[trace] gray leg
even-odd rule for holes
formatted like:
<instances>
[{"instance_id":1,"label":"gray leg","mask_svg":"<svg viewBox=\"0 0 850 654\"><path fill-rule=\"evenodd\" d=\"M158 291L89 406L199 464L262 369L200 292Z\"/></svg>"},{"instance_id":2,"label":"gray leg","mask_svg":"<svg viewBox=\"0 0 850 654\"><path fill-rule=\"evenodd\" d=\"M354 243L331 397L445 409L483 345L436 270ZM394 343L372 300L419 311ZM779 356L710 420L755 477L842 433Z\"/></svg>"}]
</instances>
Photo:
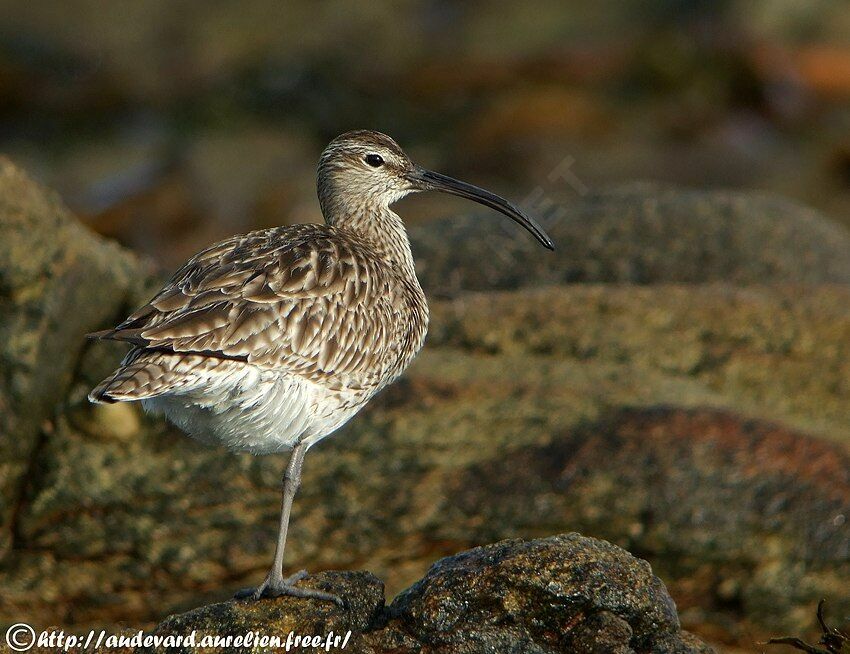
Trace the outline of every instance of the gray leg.
<instances>
[{"instance_id":1,"label":"gray leg","mask_svg":"<svg viewBox=\"0 0 850 654\"><path fill-rule=\"evenodd\" d=\"M272 566L263 583L255 589L243 589L236 594L236 599L252 599L257 600L264 597L275 597L283 595L332 601L343 607L343 601L335 595L318 590L293 586L296 582L307 577L307 572L302 570L288 577L283 577L283 560L292 504L301 481L301 472L305 455L309 445L301 441L294 447L283 478L283 495L278 534Z\"/></svg>"}]
</instances>

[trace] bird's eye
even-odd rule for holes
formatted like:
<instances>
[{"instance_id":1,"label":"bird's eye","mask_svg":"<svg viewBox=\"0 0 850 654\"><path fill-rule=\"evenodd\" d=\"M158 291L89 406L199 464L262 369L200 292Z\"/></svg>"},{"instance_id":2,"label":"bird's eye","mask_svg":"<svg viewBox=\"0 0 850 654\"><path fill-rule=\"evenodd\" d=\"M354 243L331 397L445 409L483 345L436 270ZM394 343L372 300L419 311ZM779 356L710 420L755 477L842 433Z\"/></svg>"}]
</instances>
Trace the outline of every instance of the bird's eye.
<instances>
[{"instance_id":1,"label":"bird's eye","mask_svg":"<svg viewBox=\"0 0 850 654\"><path fill-rule=\"evenodd\" d=\"M384 159L380 155L374 154L368 154L365 158L365 162L372 167L378 168L384 164Z\"/></svg>"}]
</instances>

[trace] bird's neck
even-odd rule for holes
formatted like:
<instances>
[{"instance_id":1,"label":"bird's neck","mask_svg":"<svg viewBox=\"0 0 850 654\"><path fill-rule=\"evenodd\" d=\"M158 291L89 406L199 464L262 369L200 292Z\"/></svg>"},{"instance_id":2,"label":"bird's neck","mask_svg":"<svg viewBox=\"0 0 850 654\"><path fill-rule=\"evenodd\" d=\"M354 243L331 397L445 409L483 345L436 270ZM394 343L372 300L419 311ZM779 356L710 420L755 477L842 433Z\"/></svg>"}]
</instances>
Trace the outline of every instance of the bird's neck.
<instances>
[{"instance_id":1,"label":"bird's neck","mask_svg":"<svg viewBox=\"0 0 850 654\"><path fill-rule=\"evenodd\" d=\"M338 216L331 221L326 218L326 222L335 226L352 231L369 243L383 259L415 277L415 271L409 238L402 219L387 206L365 206Z\"/></svg>"}]
</instances>

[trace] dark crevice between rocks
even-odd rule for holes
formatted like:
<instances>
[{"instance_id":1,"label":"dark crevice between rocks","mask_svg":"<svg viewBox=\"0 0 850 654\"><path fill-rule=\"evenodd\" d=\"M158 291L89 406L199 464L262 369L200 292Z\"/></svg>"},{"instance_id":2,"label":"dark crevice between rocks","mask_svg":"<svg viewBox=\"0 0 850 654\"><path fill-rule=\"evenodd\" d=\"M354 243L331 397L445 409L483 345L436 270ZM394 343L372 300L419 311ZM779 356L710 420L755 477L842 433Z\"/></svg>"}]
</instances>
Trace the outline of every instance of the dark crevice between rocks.
<instances>
[{"instance_id":1,"label":"dark crevice between rocks","mask_svg":"<svg viewBox=\"0 0 850 654\"><path fill-rule=\"evenodd\" d=\"M33 448L24 473L21 477L21 482L17 490L10 518L9 532L10 536L9 553L14 552L23 538L20 528L20 518L24 515L28 504L37 493L39 486L38 481L41 476L38 467L42 454L45 450L49 439L49 433L53 428L54 422L46 423L38 432L36 442Z\"/></svg>"}]
</instances>

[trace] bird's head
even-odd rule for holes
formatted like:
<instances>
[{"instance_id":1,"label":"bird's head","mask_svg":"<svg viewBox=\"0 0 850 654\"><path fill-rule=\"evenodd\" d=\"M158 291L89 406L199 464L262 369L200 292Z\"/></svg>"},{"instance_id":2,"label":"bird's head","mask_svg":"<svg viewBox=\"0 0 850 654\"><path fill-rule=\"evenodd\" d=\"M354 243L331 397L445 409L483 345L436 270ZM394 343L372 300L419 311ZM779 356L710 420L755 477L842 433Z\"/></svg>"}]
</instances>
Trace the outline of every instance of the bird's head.
<instances>
[{"instance_id":1,"label":"bird's head","mask_svg":"<svg viewBox=\"0 0 850 654\"><path fill-rule=\"evenodd\" d=\"M341 217L373 209L385 208L412 192L427 191L440 191L469 199L493 209L507 216L525 228L547 249L554 249L553 242L538 223L505 199L481 188L423 168L414 163L391 137L376 131L358 130L340 135L331 142L321 155L318 170L318 190L321 207L326 220L332 225Z\"/></svg>"}]
</instances>

